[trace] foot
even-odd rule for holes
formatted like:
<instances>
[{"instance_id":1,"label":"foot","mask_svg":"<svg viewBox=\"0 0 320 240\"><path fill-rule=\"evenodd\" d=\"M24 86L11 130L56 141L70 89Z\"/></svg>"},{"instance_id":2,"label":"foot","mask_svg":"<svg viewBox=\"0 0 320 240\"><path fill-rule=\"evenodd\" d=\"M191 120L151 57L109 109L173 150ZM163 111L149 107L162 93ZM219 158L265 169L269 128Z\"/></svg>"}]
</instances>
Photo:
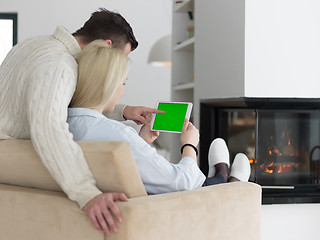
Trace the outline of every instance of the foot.
<instances>
[{"instance_id":1,"label":"foot","mask_svg":"<svg viewBox=\"0 0 320 240\"><path fill-rule=\"evenodd\" d=\"M229 180L228 178L228 182L240 181L247 182L249 179L251 171L249 160L246 155L242 153L238 153L235 157L235 158L232 165Z\"/></svg>"},{"instance_id":2,"label":"foot","mask_svg":"<svg viewBox=\"0 0 320 240\"><path fill-rule=\"evenodd\" d=\"M209 149L208 159L209 167L208 177L213 177L216 173L218 166L218 164L223 163L224 167L226 164L227 168L226 167L227 171L230 164L229 161L229 152L227 146L225 142L222 138L217 138L212 141L212 142Z\"/></svg>"}]
</instances>

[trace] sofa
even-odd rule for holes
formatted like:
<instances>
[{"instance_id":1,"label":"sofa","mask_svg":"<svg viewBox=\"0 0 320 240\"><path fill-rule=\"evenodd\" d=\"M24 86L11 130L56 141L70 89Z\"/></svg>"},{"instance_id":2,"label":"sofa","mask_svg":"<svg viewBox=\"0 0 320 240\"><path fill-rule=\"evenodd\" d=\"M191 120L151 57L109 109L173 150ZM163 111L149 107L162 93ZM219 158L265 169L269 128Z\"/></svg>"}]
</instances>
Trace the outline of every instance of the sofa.
<instances>
[{"instance_id":1,"label":"sofa","mask_svg":"<svg viewBox=\"0 0 320 240\"><path fill-rule=\"evenodd\" d=\"M31 140L1 140L0 148L0 238L4 240L16 240L20 239L29 240L74 240L104 240L142 240L146 239L159 240L169 239L178 240L216 239L221 240L259 240L261 223L260 215L261 201L261 187L253 183L237 182L205 187L194 190L177 192L155 195L147 195L142 182L129 145L123 142L77 142L83 150L89 166L94 175L98 187L104 192L124 192L129 198L129 202L117 202L125 221L118 224L119 232L107 236L101 231L95 229L88 216L79 208L78 204L68 199L42 164L32 145Z\"/></svg>"}]
</instances>

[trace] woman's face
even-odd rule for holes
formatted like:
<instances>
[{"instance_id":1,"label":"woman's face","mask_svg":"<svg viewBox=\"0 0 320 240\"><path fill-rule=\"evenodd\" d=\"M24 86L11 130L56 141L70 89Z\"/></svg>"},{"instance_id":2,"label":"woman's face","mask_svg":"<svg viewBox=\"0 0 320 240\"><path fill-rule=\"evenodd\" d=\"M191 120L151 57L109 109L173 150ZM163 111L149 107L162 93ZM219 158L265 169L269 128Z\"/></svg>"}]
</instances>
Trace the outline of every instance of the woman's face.
<instances>
[{"instance_id":1,"label":"woman's face","mask_svg":"<svg viewBox=\"0 0 320 240\"><path fill-rule=\"evenodd\" d=\"M123 88L127 80L127 79L128 78L124 79L123 83L121 84L117 90L113 99L104 109L104 111L112 111L114 108L119 99L122 97L123 93Z\"/></svg>"}]
</instances>

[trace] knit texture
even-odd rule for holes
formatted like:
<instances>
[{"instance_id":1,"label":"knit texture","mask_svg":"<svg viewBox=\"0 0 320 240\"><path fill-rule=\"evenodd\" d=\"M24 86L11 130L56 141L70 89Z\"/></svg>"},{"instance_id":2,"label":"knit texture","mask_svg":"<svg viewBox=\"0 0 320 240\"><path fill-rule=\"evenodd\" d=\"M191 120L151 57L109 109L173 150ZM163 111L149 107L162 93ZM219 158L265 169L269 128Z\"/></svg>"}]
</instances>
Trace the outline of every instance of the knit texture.
<instances>
[{"instance_id":1,"label":"knit texture","mask_svg":"<svg viewBox=\"0 0 320 240\"><path fill-rule=\"evenodd\" d=\"M0 67L0 139L16 138L21 139L31 139L35 149L46 167L68 197L78 203L81 208L91 199L102 192L95 186L95 181L81 150L78 144L73 141L73 135L68 131L67 116L67 109L76 87L78 66L75 59L79 54L81 50L74 37L63 28L59 26L53 35L32 38L16 45L10 52Z\"/></svg>"}]
</instances>

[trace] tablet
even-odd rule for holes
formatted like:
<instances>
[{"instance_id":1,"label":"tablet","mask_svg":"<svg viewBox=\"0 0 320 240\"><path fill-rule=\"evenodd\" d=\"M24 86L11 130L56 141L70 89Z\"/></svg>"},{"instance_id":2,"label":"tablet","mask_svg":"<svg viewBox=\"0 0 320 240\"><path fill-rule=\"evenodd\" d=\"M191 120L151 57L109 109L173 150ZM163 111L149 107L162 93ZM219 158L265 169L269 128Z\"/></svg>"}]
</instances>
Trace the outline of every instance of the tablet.
<instances>
[{"instance_id":1,"label":"tablet","mask_svg":"<svg viewBox=\"0 0 320 240\"><path fill-rule=\"evenodd\" d=\"M158 131L166 132L181 133L183 126L185 118L190 118L190 116L193 104L189 102L159 102L158 101L156 109L164 111L167 113L163 114L154 114L152 119L151 126L151 130Z\"/></svg>"}]
</instances>

